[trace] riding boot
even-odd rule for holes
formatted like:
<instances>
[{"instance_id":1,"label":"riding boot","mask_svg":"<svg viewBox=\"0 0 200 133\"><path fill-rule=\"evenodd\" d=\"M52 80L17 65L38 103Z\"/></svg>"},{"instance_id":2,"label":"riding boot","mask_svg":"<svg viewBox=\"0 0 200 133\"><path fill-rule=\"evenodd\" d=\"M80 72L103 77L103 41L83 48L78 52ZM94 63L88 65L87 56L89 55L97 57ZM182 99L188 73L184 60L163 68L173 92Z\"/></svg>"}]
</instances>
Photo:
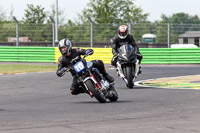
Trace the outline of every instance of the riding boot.
<instances>
[{"instance_id":1,"label":"riding boot","mask_svg":"<svg viewBox=\"0 0 200 133\"><path fill-rule=\"evenodd\" d=\"M119 72L117 68L116 69L116 76L119 76Z\"/></svg>"},{"instance_id":2,"label":"riding boot","mask_svg":"<svg viewBox=\"0 0 200 133\"><path fill-rule=\"evenodd\" d=\"M106 97L112 97L113 95L113 91L115 90L114 85L115 84L111 84L109 89L108 90Z\"/></svg>"},{"instance_id":3,"label":"riding boot","mask_svg":"<svg viewBox=\"0 0 200 133\"><path fill-rule=\"evenodd\" d=\"M141 68L141 66L139 66L139 70L138 74L141 74L142 73Z\"/></svg>"},{"instance_id":4,"label":"riding boot","mask_svg":"<svg viewBox=\"0 0 200 133\"><path fill-rule=\"evenodd\" d=\"M109 81L110 83L113 82L114 82L114 78L107 73L105 74L104 75L105 79Z\"/></svg>"}]
</instances>

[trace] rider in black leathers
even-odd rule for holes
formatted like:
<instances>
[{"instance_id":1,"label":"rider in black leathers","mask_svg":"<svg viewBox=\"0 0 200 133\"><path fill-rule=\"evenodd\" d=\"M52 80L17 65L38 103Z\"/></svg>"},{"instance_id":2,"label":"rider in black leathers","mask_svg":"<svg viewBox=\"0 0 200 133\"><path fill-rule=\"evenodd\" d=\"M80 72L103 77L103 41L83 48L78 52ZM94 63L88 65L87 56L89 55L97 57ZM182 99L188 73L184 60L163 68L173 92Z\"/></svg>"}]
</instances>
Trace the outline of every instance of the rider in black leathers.
<instances>
[{"instance_id":1,"label":"rider in black leathers","mask_svg":"<svg viewBox=\"0 0 200 133\"><path fill-rule=\"evenodd\" d=\"M58 46L61 53L62 54L58 60L58 68L56 72L57 76L60 77L61 77L65 74L65 70L68 66L72 65L71 62L71 60L78 56L85 55L87 51L88 50L80 49L81 48L72 49L72 45L70 41L67 39L63 39L59 42ZM106 72L103 61L101 60L93 60L93 66L97 68L104 77L110 82L114 82L114 78L112 77ZM70 71L72 76L73 76L73 79L70 90L71 94L76 95L80 93L84 93L83 89L79 88L79 84L78 86L77 81L78 76L77 78L74 72Z\"/></svg>"},{"instance_id":2,"label":"rider in black leathers","mask_svg":"<svg viewBox=\"0 0 200 133\"><path fill-rule=\"evenodd\" d=\"M118 30L118 34L114 36L114 39L113 37L111 44L112 42L112 49L113 57L111 61L111 65L115 66L116 67L117 58L118 54L119 53L117 49L122 45L125 44L130 44L135 47L137 48L137 58L139 61L140 64L142 59L143 58L140 52L139 53L139 48L136 43L132 35L130 34L128 34L128 27L124 25L121 25ZM141 74L141 69L140 72Z\"/></svg>"}]
</instances>

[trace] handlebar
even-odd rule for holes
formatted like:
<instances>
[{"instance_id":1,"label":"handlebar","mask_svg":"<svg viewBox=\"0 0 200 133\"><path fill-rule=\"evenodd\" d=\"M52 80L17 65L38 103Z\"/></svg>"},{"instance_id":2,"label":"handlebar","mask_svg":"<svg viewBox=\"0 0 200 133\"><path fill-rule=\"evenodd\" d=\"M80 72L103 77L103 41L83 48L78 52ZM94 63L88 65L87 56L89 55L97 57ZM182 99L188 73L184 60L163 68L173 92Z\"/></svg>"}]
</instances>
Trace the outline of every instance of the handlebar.
<instances>
[{"instance_id":1,"label":"handlebar","mask_svg":"<svg viewBox=\"0 0 200 133\"><path fill-rule=\"evenodd\" d=\"M72 66L70 66L64 69L66 70L64 71L69 72L72 68Z\"/></svg>"}]
</instances>

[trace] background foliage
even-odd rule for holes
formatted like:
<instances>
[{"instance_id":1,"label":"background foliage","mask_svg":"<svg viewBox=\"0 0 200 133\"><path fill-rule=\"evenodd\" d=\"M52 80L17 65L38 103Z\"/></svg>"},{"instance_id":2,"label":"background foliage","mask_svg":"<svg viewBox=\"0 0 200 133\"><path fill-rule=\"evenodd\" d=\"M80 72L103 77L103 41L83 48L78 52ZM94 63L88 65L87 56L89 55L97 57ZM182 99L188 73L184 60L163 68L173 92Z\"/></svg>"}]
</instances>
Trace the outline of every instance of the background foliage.
<instances>
[{"instance_id":1,"label":"background foliage","mask_svg":"<svg viewBox=\"0 0 200 133\"><path fill-rule=\"evenodd\" d=\"M92 18L94 26L94 41L99 42L109 42L117 32L118 27L122 24L129 25L127 17L131 20L132 24L132 32L137 42L141 42L142 35L146 33L151 33L157 35L157 42L161 43L163 42L167 42L167 33L168 19L170 23L171 37L171 42L177 43L179 35L187 31L200 31L200 18L196 15L193 16L183 12L174 14L171 16L161 15L161 20L153 22L148 21L148 13L143 13L143 10L135 5L132 0L90 0L87 6L78 16L78 20L73 21L68 19L64 17L64 11L59 9L59 39L64 38L68 38L71 40L78 42L90 42L90 28L91 26L88 17ZM49 16L55 17L55 6L52 6L50 11L45 11L45 8L39 5L28 4L24 12L24 16L22 20L20 20L19 31L20 37L30 37L32 41L52 41L52 25ZM12 18L12 9L10 15L11 16L6 16L4 11L0 9L0 41L7 41L7 37L16 37L16 28L15 23Z\"/></svg>"}]
</instances>

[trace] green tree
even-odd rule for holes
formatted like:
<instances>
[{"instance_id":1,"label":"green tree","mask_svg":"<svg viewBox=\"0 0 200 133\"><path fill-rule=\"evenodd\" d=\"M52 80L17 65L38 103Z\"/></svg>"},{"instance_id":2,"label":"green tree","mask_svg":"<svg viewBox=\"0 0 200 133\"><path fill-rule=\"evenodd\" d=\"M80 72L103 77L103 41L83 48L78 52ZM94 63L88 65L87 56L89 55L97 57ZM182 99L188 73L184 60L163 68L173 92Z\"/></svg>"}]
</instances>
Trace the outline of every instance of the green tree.
<instances>
[{"instance_id":1,"label":"green tree","mask_svg":"<svg viewBox=\"0 0 200 133\"><path fill-rule=\"evenodd\" d=\"M196 15L193 16L186 13L180 12L182 13L176 13L171 16L168 17L168 18L170 22L170 29L171 33L170 31L171 42L174 43L178 43L178 36L181 34L185 33L187 31L199 31L200 29L200 20L198 16ZM161 17L162 19L161 23L165 23L167 25L168 22L166 18L167 18L167 16L163 14ZM167 39L167 34L166 37ZM166 27L165 29L167 29Z\"/></svg>"},{"instance_id":2,"label":"green tree","mask_svg":"<svg viewBox=\"0 0 200 133\"><path fill-rule=\"evenodd\" d=\"M20 28L19 32L20 36L25 36L30 37L32 41L48 41L53 40L50 37L50 35L51 31L49 27L51 26L50 24L46 24L47 17L47 13L43 7L38 5L34 6L33 4L27 4L27 9L25 9L25 13L23 18L22 19L22 23L20 24Z\"/></svg>"},{"instance_id":3,"label":"green tree","mask_svg":"<svg viewBox=\"0 0 200 133\"><path fill-rule=\"evenodd\" d=\"M168 22L167 17L163 14L162 13L161 18L163 20L159 21L155 21L153 24L155 29L155 33L157 37L157 42L162 43L166 43L168 38Z\"/></svg>"},{"instance_id":4,"label":"green tree","mask_svg":"<svg viewBox=\"0 0 200 133\"><path fill-rule=\"evenodd\" d=\"M0 22L4 21L5 19L6 18L5 13L0 6Z\"/></svg>"},{"instance_id":5,"label":"green tree","mask_svg":"<svg viewBox=\"0 0 200 133\"><path fill-rule=\"evenodd\" d=\"M17 36L14 34L16 33L15 30L16 32L15 27L15 23L14 23L12 18L11 20L11 17L13 10L11 10L10 15L11 16L7 16L5 10L4 12L3 8L0 8L0 41L7 41L8 39L8 37L13 37Z\"/></svg>"},{"instance_id":6,"label":"green tree","mask_svg":"<svg viewBox=\"0 0 200 133\"><path fill-rule=\"evenodd\" d=\"M8 41L8 37L15 37L16 35L16 28L15 23L14 23L10 21L4 21L0 22L0 41L5 41L3 42Z\"/></svg>"},{"instance_id":7,"label":"green tree","mask_svg":"<svg viewBox=\"0 0 200 133\"><path fill-rule=\"evenodd\" d=\"M35 8L33 4L27 4L27 9L25 9L25 16L22 21L25 23L29 23L42 24L44 23L46 19L46 15L47 13L45 12L43 7L37 5Z\"/></svg>"},{"instance_id":8,"label":"green tree","mask_svg":"<svg viewBox=\"0 0 200 133\"><path fill-rule=\"evenodd\" d=\"M190 15L185 13L175 13L177 14L173 14L171 18L170 16L170 23L172 23L172 28L174 33L177 34L181 34L185 32L191 30L195 30L193 31L199 30L199 28L195 29L195 25L200 24L200 20L198 16L197 15L193 16Z\"/></svg>"},{"instance_id":9,"label":"green tree","mask_svg":"<svg viewBox=\"0 0 200 133\"><path fill-rule=\"evenodd\" d=\"M82 15L79 15L82 21L84 22L88 21L88 16L92 17L95 23L116 23L127 22L127 17L129 17L132 21L134 23L143 22L147 20L147 18L148 14L144 14L142 13L142 9L135 6L132 0L100 0L102 1L96 0L90 0L90 1L87 8L84 9Z\"/></svg>"},{"instance_id":10,"label":"green tree","mask_svg":"<svg viewBox=\"0 0 200 133\"><path fill-rule=\"evenodd\" d=\"M58 16L59 24L64 25L62 24L66 23L66 18L64 14L64 10L63 10L59 8L58 11ZM56 19L56 12L55 5L51 5L51 7L50 11L47 11L47 16L51 16L55 21ZM48 19L50 18L47 18L49 24L50 23L52 22Z\"/></svg>"},{"instance_id":11,"label":"green tree","mask_svg":"<svg viewBox=\"0 0 200 133\"><path fill-rule=\"evenodd\" d=\"M146 22L148 14L143 13L142 9L135 6L132 0L90 0L87 7L83 10L82 14L79 14L79 22L74 23L73 26L76 27L75 29L82 31L84 31L84 35L88 38L86 39L81 38L81 39L89 41L90 29L90 23L87 17L91 17L94 22L94 41L110 41L110 40L117 32L118 26L122 24L124 24L128 25L127 17L129 17L133 23L137 23ZM136 35L141 37L141 35L133 31L132 33ZM71 25L73 22L72 23L68 23L67 26ZM84 27L83 27L79 25L84 25ZM77 37L72 37L75 38Z\"/></svg>"}]
</instances>

